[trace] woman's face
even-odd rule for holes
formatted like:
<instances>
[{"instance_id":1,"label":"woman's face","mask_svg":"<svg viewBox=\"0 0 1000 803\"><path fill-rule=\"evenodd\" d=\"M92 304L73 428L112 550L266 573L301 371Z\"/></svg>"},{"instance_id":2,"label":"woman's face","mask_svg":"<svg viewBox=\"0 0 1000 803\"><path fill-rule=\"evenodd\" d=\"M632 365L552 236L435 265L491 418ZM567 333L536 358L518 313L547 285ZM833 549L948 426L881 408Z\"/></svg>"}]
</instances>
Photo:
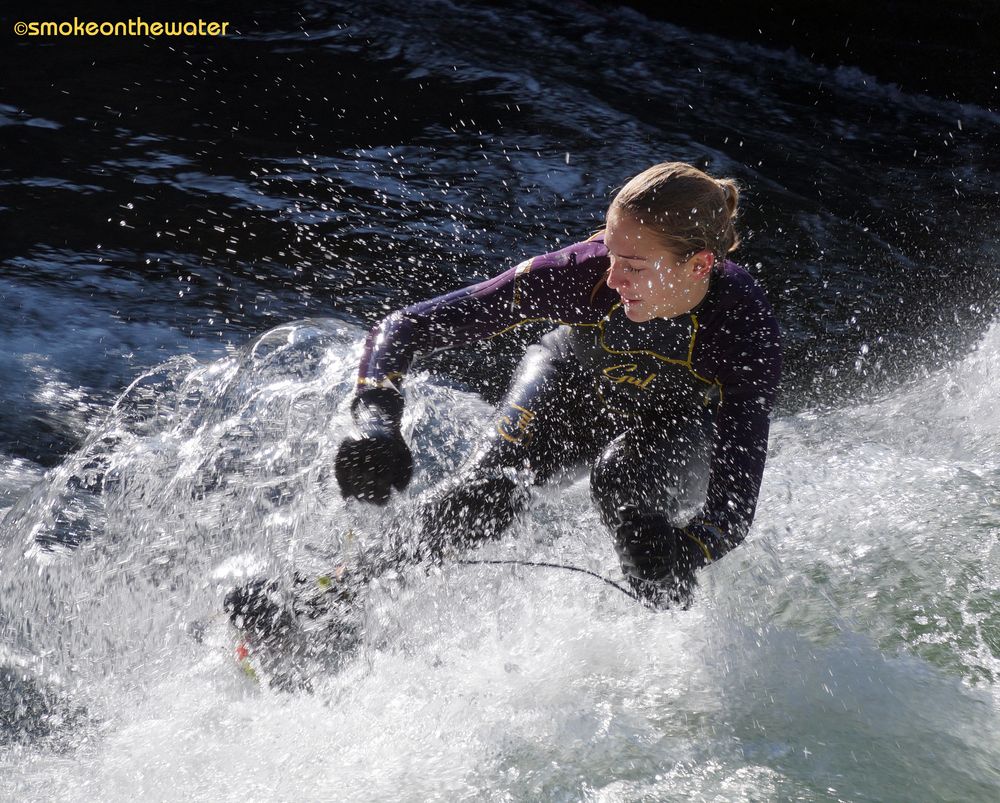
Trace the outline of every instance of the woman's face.
<instances>
[{"instance_id":1,"label":"woman's face","mask_svg":"<svg viewBox=\"0 0 1000 803\"><path fill-rule=\"evenodd\" d=\"M670 318L689 312L703 299L707 291L714 255L709 251L698 252L686 260L661 244L653 230L640 224L630 216L613 209L608 215L605 234L605 244L609 251L611 262L606 284L621 295L626 315L633 322L645 322L657 317Z\"/></svg>"}]
</instances>

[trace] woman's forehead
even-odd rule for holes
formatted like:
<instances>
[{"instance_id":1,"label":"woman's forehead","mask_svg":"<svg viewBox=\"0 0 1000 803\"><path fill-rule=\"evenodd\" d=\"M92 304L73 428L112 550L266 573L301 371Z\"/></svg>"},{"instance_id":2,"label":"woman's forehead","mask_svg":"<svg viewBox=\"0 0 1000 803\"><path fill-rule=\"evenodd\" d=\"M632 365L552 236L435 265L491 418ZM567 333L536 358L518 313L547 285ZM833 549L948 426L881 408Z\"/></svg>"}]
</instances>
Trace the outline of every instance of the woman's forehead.
<instances>
[{"instance_id":1,"label":"woman's forehead","mask_svg":"<svg viewBox=\"0 0 1000 803\"><path fill-rule=\"evenodd\" d=\"M657 237L655 231L649 227L642 224L629 215L613 211L608 215L604 241L609 251L617 255L625 256L647 254L666 250Z\"/></svg>"},{"instance_id":2,"label":"woman's forehead","mask_svg":"<svg viewBox=\"0 0 1000 803\"><path fill-rule=\"evenodd\" d=\"M642 225L630 215L614 212L608 215L605 242L609 236L617 240L635 242L650 242L653 238L651 230L647 227Z\"/></svg>"}]
</instances>

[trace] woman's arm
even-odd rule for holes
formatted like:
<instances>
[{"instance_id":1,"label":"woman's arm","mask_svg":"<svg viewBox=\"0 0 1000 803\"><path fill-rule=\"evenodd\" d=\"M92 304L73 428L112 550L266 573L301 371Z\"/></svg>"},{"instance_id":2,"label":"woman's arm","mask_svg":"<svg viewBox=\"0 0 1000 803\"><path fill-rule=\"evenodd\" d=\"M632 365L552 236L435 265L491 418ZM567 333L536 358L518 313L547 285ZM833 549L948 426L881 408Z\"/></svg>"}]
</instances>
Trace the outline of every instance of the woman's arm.
<instances>
[{"instance_id":1,"label":"woman's arm","mask_svg":"<svg viewBox=\"0 0 1000 803\"><path fill-rule=\"evenodd\" d=\"M391 387L398 390L412 363L419 355L495 336L527 322L550 321L554 323L597 321L605 310L597 303L608 262L602 240L591 240L530 259L493 278L394 312L372 329L365 344L358 375L358 392L368 387Z\"/></svg>"},{"instance_id":2,"label":"woman's arm","mask_svg":"<svg viewBox=\"0 0 1000 803\"><path fill-rule=\"evenodd\" d=\"M695 524L707 527L711 535L722 540L720 553L744 540L753 520L767 453L770 416L781 375L782 353L780 329L767 303L761 298L741 321L727 322L727 346L720 379L723 386L722 401L716 423L716 442L712 460L709 487L703 515L697 518Z\"/></svg>"},{"instance_id":3,"label":"woman's arm","mask_svg":"<svg viewBox=\"0 0 1000 803\"><path fill-rule=\"evenodd\" d=\"M393 313L371 331L365 345L351 408L360 435L345 437L336 456L335 471L343 495L383 505L390 499L392 487L401 491L408 485L412 472L412 456L399 430L405 402L399 388L417 353L426 353L493 336L530 321L583 322L600 319L606 299L601 297L608 261L602 240L593 240L528 260L496 277Z\"/></svg>"}]
</instances>

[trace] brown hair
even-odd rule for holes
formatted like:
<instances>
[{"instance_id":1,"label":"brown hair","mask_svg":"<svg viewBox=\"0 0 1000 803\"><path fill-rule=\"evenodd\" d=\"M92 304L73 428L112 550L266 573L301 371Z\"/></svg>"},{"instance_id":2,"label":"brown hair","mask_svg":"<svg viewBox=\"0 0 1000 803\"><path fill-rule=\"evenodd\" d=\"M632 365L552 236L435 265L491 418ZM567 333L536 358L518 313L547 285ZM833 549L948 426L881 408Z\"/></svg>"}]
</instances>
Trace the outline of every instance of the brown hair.
<instances>
[{"instance_id":1,"label":"brown hair","mask_svg":"<svg viewBox=\"0 0 1000 803\"><path fill-rule=\"evenodd\" d=\"M665 162L651 167L634 177L617 192L608 210L609 216L616 211L627 215L641 225L651 228L666 247L687 257L702 250L711 250L719 259L739 246L740 239L734 226L739 200L739 185L731 178L715 179L696 167L682 162Z\"/></svg>"}]
</instances>

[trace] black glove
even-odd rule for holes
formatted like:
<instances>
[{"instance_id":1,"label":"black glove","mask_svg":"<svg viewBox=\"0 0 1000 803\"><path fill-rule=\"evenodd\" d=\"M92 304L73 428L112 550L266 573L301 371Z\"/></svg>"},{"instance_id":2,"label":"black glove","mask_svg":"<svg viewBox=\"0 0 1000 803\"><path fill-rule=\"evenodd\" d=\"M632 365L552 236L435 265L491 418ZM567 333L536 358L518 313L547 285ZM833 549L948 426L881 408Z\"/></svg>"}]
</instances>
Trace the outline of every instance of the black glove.
<instances>
[{"instance_id":1,"label":"black glove","mask_svg":"<svg viewBox=\"0 0 1000 803\"><path fill-rule=\"evenodd\" d=\"M721 527L705 519L695 519L683 528L683 532L704 556L703 565L713 562L735 547L742 539L731 534Z\"/></svg>"},{"instance_id":2,"label":"black glove","mask_svg":"<svg viewBox=\"0 0 1000 803\"><path fill-rule=\"evenodd\" d=\"M662 515L631 512L625 515L623 523L615 530L615 544L623 570L632 589L643 602L654 608L665 608L673 604L686 608L690 605L697 579L695 573L721 554L718 539L706 526L699 524L683 528L673 527Z\"/></svg>"},{"instance_id":3,"label":"black glove","mask_svg":"<svg viewBox=\"0 0 1000 803\"><path fill-rule=\"evenodd\" d=\"M413 466L412 455L400 432L400 424L403 408L403 397L392 388L371 388L362 391L353 400L351 410L360 433L359 437L349 436L342 441L335 460L335 475L344 498L355 497L380 506L389 502L392 487L401 492L410 482Z\"/></svg>"}]
</instances>

